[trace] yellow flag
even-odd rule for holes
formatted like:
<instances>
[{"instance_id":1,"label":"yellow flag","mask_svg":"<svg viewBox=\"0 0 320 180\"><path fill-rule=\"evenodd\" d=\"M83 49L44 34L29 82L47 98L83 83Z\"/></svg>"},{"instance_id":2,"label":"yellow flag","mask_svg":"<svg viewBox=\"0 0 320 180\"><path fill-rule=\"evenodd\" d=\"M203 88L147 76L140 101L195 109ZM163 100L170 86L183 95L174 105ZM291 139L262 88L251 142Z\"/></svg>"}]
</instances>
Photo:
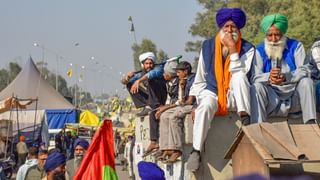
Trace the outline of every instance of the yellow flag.
<instances>
[{"instance_id":1,"label":"yellow flag","mask_svg":"<svg viewBox=\"0 0 320 180\"><path fill-rule=\"evenodd\" d=\"M70 78L71 76L72 78L73 72L72 68L69 68L67 72L67 74Z\"/></svg>"}]
</instances>

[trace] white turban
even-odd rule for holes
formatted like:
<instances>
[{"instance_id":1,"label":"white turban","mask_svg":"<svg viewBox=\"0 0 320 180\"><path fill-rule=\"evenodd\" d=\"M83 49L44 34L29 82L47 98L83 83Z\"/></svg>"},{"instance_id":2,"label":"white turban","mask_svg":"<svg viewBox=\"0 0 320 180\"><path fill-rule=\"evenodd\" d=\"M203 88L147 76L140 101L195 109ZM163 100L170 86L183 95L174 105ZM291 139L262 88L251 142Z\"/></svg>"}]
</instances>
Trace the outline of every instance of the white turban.
<instances>
[{"instance_id":1,"label":"white turban","mask_svg":"<svg viewBox=\"0 0 320 180\"><path fill-rule=\"evenodd\" d=\"M154 63L156 59L156 58L153 52L147 52L142 54L139 56L139 60L141 64L142 63L147 59L151 59Z\"/></svg>"}]
</instances>

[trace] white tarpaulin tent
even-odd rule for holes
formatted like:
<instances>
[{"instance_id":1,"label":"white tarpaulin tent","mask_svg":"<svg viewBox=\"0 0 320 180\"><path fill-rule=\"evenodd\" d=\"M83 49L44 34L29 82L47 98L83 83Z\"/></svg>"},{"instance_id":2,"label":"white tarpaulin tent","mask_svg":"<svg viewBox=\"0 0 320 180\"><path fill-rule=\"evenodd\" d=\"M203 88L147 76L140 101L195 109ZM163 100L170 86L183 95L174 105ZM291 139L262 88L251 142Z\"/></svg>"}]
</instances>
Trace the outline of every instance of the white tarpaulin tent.
<instances>
[{"instance_id":1,"label":"white tarpaulin tent","mask_svg":"<svg viewBox=\"0 0 320 180\"><path fill-rule=\"evenodd\" d=\"M33 61L30 56L30 58L17 76L5 89L0 92L0 100L4 100L13 96L19 99L37 99L37 101L28 106L23 110L19 109L18 111L14 110L8 111L0 114L0 120L8 120L12 121L13 132L14 136L17 132L18 125L21 132L34 132L34 124L36 127L40 127L42 137L42 141L47 141L48 133L48 128L47 115L48 111L57 111L61 110L63 114L63 112L73 110L76 108L69 102L60 94L45 80L41 76ZM51 115L52 121L62 120ZM67 117L68 118L63 119L68 122L71 119ZM71 118L73 123L75 118ZM57 115L61 116L61 113Z\"/></svg>"},{"instance_id":2,"label":"white tarpaulin tent","mask_svg":"<svg viewBox=\"0 0 320 180\"><path fill-rule=\"evenodd\" d=\"M37 109L41 110L54 109L75 109L75 107L69 102L60 94L45 80L41 76L32 59L30 58L17 76L5 89L0 92L0 100L3 100L12 97L12 95L16 96L20 99L30 99L30 98L34 99L38 98L38 105ZM28 109L35 109L35 102L27 108Z\"/></svg>"}]
</instances>

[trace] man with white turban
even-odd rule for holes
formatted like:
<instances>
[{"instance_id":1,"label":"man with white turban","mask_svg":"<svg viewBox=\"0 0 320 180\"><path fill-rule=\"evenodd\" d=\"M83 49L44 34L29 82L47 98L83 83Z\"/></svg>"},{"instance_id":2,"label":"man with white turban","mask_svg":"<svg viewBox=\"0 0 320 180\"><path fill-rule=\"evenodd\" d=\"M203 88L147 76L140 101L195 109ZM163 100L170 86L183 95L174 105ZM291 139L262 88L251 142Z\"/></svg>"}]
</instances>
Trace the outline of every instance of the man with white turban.
<instances>
[{"instance_id":1,"label":"man with white turban","mask_svg":"<svg viewBox=\"0 0 320 180\"><path fill-rule=\"evenodd\" d=\"M137 108L145 107L142 111L137 114L137 116L145 116L149 114L150 134L150 143L148 147L145 155L155 150L159 149L158 141L159 137L159 121L157 121L155 115L156 111L155 110L162 105L164 105L167 97L166 82L163 77L164 67L165 63L161 63L155 67L156 56L151 52L147 52L140 55L139 57L142 67L142 71L137 73L133 72L130 72L123 78L122 83L127 85L127 87L134 103Z\"/></svg>"},{"instance_id":2,"label":"man with white turban","mask_svg":"<svg viewBox=\"0 0 320 180\"><path fill-rule=\"evenodd\" d=\"M296 114L302 110L302 116L304 123L315 123L316 115L314 82L310 77L310 68L308 60L306 57L304 47L300 41L290 38L285 35L288 28L288 20L283 14L272 14L263 18L260 26L266 37L265 37L264 41L257 46L255 62L253 62L252 81L254 83L251 89L251 108L252 106L251 118L252 122L261 122L266 121L271 117L286 117L291 114Z\"/></svg>"},{"instance_id":3,"label":"man with white turban","mask_svg":"<svg viewBox=\"0 0 320 180\"><path fill-rule=\"evenodd\" d=\"M228 110L236 110L241 118L242 123L245 125L250 123L250 86L247 75L249 74L252 60L254 57L254 45L241 38L241 34L240 29L244 27L246 22L246 15L240 8L221 8L216 15L216 22L220 29L217 35L213 38L204 41L202 45L202 49L200 53L197 72L189 94L191 96L195 96L198 105L195 112L193 131L193 150L187 162L187 169L191 171L195 171L199 168L200 162L200 155L211 124L212 119L216 116L220 116L227 115Z\"/></svg>"},{"instance_id":4,"label":"man with white turban","mask_svg":"<svg viewBox=\"0 0 320 180\"><path fill-rule=\"evenodd\" d=\"M147 52L140 55L139 58L142 68L141 72L135 72L131 71L126 74L122 79L122 83L126 85L129 92L136 107L137 108L145 108L141 112L136 115L140 116L146 116L151 110L156 108L160 105L165 103L166 94L166 90L165 81L162 76L163 72L163 64L155 66L156 57L153 52Z\"/></svg>"}]
</instances>

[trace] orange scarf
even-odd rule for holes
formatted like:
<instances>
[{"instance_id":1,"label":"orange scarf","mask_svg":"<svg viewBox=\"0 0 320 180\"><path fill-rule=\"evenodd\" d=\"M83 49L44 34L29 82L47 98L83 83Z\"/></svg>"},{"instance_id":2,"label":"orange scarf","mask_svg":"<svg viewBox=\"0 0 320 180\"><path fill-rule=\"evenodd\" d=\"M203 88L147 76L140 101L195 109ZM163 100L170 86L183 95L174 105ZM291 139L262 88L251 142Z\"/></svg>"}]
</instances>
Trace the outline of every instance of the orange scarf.
<instances>
[{"instance_id":1,"label":"orange scarf","mask_svg":"<svg viewBox=\"0 0 320 180\"><path fill-rule=\"evenodd\" d=\"M220 33L218 33L215 38L215 50L214 63L215 75L217 84L218 98L218 109L216 113L216 115L226 115L228 110L227 109L227 93L229 89L229 85L231 78L231 74L229 70L230 60L230 55L228 55L226 59L223 68L223 64L222 47ZM239 39L236 43L237 52L240 54L241 46L241 33L239 33Z\"/></svg>"}]
</instances>

